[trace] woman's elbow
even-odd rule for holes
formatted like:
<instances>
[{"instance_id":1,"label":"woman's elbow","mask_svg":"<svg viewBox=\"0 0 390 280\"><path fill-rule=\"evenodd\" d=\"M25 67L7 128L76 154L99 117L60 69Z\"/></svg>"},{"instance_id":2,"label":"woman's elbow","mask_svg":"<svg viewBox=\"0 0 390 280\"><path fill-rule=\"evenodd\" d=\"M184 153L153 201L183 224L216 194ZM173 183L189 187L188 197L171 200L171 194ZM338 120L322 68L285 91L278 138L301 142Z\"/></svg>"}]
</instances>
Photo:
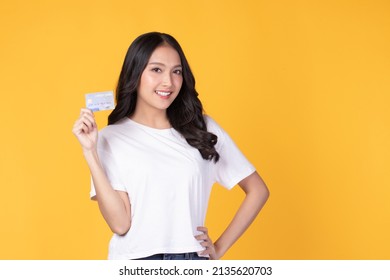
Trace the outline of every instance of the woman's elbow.
<instances>
[{"instance_id":1,"label":"woman's elbow","mask_svg":"<svg viewBox=\"0 0 390 280\"><path fill-rule=\"evenodd\" d=\"M268 188L266 186L265 189L263 191L263 196L265 201L267 201L270 195L270 192Z\"/></svg>"},{"instance_id":2,"label":"woman's elbow","mask_svg":"<svg viewBox=\"0 0 390 280\"><path fill-rule=\"evenodd\" d=\"M254 189L254 193L257 198L258 201L262 204L266 203L270 195L270 191L269 190L265 184L261 184L256 188Z\"/></svg>"},{"instance_id":3,"label":"woman's elbow","mask_svg":"<svg viewBox=\"0 0 390 280\"><path fill-rule=\"evenodd\" d=\"M270 192L267 186L260 176L256 173L254 174L256 175L252 177L253 180L249 183L251 183L250 186L252 187L248 187L248 191L253 191L259 199L260 200L265 202L266 201L267 201L270 195Z\"/></svg>"},{"instance_id":4,"label":"woman's elbow","mask_svg":"<svg viewBox=\"0 0 390 280\"><path fill-rule=\"evenodd\" d=\"M126 222L126 223L119 224L114 226L114 225L110 227L112 232L116 234L121 236L124 235L130 230L131 224L130 222Z\"/></svg>"}]
</instances>

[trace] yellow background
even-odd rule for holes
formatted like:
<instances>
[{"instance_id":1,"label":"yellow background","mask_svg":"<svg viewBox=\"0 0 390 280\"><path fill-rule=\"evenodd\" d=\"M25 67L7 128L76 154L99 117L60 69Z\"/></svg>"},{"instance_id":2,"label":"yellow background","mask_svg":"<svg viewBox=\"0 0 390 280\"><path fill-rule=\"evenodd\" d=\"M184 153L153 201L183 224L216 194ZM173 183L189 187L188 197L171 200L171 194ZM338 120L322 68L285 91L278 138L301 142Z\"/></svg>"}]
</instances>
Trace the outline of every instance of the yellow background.
<instances>
[{"instance_id":1,"label":"yellow background","mask_svg":"<svg viewBox=\"0 0 390 280\"><path fill-rule=\"evenodd\" d=\"M271 190L271 197L258 219L226 255L224 259L390 259L390 107L390 2L385 0L350 0L312 1L308 0L252 1L154 1L78 1L33 1L7 0L0 3L0 87L1 91L0 220L0 259L105 259L111 234L99 212L96 203L89 201L89 174L78 143L70 131L88 92L111 90L115 87L124 56L131 41L141 33L157 30L173 34L182 45L197 79L197 87L206 110L227 130L242 150L257 168ZM219 235L233 215L243 196L238 187L229 192L216 185L211 196L207 225L214 240ZM100 128L106 125L107 112L97 112L96 116Z\"/></svg>"}]
</instances>

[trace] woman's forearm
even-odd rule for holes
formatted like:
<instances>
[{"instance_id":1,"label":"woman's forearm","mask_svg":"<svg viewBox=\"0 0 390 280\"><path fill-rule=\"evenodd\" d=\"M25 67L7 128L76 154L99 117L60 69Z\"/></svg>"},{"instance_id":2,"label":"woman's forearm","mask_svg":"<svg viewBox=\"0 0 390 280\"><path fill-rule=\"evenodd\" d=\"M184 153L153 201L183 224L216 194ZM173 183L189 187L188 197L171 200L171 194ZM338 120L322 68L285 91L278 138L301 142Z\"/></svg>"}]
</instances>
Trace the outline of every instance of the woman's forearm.
<instances>
[{"instance_id":1,"label":"woman's forearm","mask_svg":"<svg viewBox=\"0 0 390 280\"><path fill-rule=\"evenodd\" d=\"M96 193L96 198L98 202L99 208L105 220L113 232L120 235L125 234L130 228L131 223L130 212L130 204L128 200L126 192L122 195L117 191L112 188L104 171L101 164L96 150L84 151L84 156L88 164L90 170Z\"/></svg>"}]
</instances>

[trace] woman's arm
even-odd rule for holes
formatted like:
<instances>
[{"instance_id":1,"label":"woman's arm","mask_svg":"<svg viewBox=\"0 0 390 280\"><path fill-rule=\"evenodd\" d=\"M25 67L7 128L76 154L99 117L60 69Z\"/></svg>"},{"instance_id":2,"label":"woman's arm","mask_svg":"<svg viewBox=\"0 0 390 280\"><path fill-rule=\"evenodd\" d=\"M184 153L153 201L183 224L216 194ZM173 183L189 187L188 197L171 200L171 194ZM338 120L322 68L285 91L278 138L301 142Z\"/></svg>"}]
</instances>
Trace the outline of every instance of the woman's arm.
<instances>
[{"instance_id":1,"label":"woman's arm","mask_svg":"<svg viewBox=\"0 0 390 280\"><path fill-rule=\"evenodd\" d=\"M250 175L237 184L242 188L246 195L242 203L231 222L226 229L214 244L211 241L207 233L207 229L202 226L197 229L205 233L196 237L199 240L205 240L201 244L207 249L201 254L209 254L211 259L217 259L221 258L246 230L251 224L266 202L269 196L269 190L257 172L255 172Z\"/></svg>"},{"instance_id":2,"label":"woman's arm","mask_svg":"<svg viewBox=\"0 0 390 280\"><path fill-rule=\"evenodd\" d=\"M112 188L102 167L96 149L97 145L98 129L92 112L87 109L82 109L79 119L74 123L73 132L79 141L83 149L84 156L89 167L96 192L96 198L98 202L99 208L104 218L112 231L117 234L122 235L126 233L130 229L131 223L130 206L130 202L126 192L117 191Z\"/></svg>"}]
</instances>

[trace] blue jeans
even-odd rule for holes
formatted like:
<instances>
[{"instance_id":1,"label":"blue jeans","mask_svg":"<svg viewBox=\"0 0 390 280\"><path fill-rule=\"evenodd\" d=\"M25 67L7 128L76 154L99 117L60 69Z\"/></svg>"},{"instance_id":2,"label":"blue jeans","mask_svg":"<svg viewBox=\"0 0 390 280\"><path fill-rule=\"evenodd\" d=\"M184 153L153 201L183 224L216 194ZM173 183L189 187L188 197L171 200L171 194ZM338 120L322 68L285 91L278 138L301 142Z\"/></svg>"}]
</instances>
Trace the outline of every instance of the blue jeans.
<instances>
[{"instance_id":1,"label":"blue jeans","mask_svg":"<svg viewBox=\"0 0 390 280\"><path fill-rule=\"evenodd\" d=\"M134 259L135 260L207 260L210 258L206 257L201 257L195 252L191 252L193 253L188 253L168 254L157 254L142 258Z\"/></svg>"}]
</instances>

